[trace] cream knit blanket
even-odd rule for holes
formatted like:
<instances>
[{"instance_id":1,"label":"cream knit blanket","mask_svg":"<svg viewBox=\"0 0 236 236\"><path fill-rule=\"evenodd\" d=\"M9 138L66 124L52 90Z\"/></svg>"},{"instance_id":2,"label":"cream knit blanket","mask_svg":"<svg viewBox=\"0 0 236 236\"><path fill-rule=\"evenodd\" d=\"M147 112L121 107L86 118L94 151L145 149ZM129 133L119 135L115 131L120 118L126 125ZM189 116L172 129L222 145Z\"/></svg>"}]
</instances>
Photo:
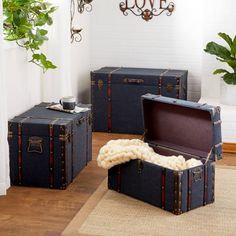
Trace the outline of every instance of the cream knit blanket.
<instances>
[{"instance_id":1,"label":"cream knit blanket","mask_svg":"<svg viewBox=\"0 0 236 236\"><path fill-rule=\"evenodd\" d=\"M135 159L139 159L168 168L174 170L183 170L201 165L203 165L201 161L193 158L186 161L183 156L165 156L155 153L153 149L146 143L138 139L134 139L130 140L126 139L119 139L117 140L111 140L105 145L101 148L97 160L98 166L105 169L109 169L116 165L124 163Z\"/></svg>"}]
</instances>

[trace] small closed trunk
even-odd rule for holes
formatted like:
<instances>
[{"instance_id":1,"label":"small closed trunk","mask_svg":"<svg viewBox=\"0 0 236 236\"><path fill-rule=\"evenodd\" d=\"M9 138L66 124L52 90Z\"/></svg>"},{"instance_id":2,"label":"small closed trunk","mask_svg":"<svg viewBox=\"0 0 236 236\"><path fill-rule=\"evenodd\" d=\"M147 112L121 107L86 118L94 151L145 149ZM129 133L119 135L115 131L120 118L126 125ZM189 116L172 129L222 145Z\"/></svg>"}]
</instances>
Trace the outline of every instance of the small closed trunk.
<instances>
[{"instance_id":1,"label":"small closed trunk","mask_svg":"<svg viewBox=\"0 0 236 236\"><path fill-rule=\"evenodd\" d=\"M15 185L45 187L61 189L65 189L73 180L77 175L87 164L91 159L91 111L77 114L71 114L45 109L50 104L42 103L9 121L9 131L8 138L10 150L10 171L11 183Z\"/></svg>"}]
</instances>

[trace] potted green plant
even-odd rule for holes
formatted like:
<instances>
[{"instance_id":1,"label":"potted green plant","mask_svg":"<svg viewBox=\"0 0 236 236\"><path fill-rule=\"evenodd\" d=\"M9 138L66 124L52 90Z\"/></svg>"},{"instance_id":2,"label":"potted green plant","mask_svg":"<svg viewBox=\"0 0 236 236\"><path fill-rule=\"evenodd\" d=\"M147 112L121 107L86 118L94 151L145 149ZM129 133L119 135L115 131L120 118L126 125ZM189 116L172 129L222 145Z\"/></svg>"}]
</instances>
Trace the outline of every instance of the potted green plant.
<instances>
[{"instance_id":1,"label":"potted green plant","mask_svg":"<svg viewBox=\"0 0 236 236\"><path fill-rule=\"evenodd\" d=\"M56 67L47 57L46 55L41 52L41 47L46 40L48 40L47 36L48 32L47 27L53 24L52 14L57 8L50 3L43 0L3 0L4 28L4 36L5 40L10 41L14 41L21 47L31 52L32 56L31 62L42 68L44 72L49 69L55 69Z\"/></svg>"},{"instance_id":2,"label":"potted green plant","mask_svg":"<svg viewBox=\"0 0 236 236\"><path fill-rule=\"evenodd\" d=\"M228 68L226 68L216 69L213 73L214 75L219 74L221 74L221 95L220 99L222 104L231 105L236 105L236 35L233 40L229 35L228 35L224 33L219 33L218 35L225 41L227 45L223 46L214 42L209 42L204 50L206 52L212 55L215 55L217 60L218 60L226 64Z\"/></svg>"}]
</instances>

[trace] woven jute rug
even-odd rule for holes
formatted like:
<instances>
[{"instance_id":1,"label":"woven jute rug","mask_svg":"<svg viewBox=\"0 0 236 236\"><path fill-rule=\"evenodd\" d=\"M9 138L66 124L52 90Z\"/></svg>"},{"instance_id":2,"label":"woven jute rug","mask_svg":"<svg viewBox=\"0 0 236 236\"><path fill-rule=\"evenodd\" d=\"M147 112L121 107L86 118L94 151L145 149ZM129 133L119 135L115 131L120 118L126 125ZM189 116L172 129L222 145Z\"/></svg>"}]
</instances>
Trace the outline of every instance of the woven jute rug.
<instances>
[{"instance_id":1,"label":"woven jute rug","mask_svg":"<svg viewBox=\"0 0 236 236\"><path fill-rule=\"evenodd\" d=\"M175 235L188 236L192 235L205 236L222 236L226 235L231 236L236 236L236 169L224 167L217 167L216 174L216 202L212 204L196 209L184 214L177 216L153 206L107 189L107 180L104 181L83 207L77 214L61 235L68 236L120 236L153 236L166 235L170 236Z\"/></svg>"}]
</instances>

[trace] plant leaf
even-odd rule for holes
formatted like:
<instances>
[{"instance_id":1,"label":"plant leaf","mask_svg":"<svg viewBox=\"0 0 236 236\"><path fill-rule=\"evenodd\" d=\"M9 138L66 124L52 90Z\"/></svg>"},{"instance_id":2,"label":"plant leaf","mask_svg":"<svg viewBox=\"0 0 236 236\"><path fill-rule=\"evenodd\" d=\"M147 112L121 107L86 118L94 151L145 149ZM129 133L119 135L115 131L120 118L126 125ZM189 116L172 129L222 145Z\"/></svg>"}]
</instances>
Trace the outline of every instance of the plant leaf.
<instances>
[{"instance_id":1,"label":"plant leaf","mask_svg":"<svg viewBox=\"0 0 236 236\"><path fill-rule=\"evenodd\" d=\"M213 72L214 75L218 74L227 73L231 73L224 69L218 69Z\"/></svg>"},{"instance_id":2,"label":"plant leaf","mask_svg":"<svg viewBox=\"0 0 236 236\"><path fill-rule=\"evenodd\" d=\"M221 37L221 38L225 40L230 47L230 49L233 43L233 41L230 36L224 33L221 32L217 34Z\"/></svg>"},{"instance_id":3,"label":"plant leaf","mask_svg":"<svg viewBox=\"0 0 236 236\"><path fill-rule=\"evenodd\" d=\"M36 61L40 60L40 54L33 54L32 56L34 60L38 60Z\"/></svg>"},{"instance_id":4,"label":"plant leaf","mask_svg":"<svg viewBox=\"0 0 236 236\"><path fill-rule=\"evenodd\" d=\"M224 62L225 62L225 60L217 57L216 59L219 61Z\"/></svg>"},{"instance_id":5,"label":"plant leaf","mask_svg":"<svg viewBox=\"0 0 236 236\"><path fill-rule=\"evenodd\" d=\"M234 73L228 73L224 75L223 78L225 82L225 83L233 85L236 85L236 74Z\"/></svg>"},{"instance_id":6,"label":"plant leaf","mask_svg":"<svg viewBox=\"0 0 236 236\"><path fill-rule=\"evenodd\" d=\"M38 14L38 16L35 22L35 25L38 26L42 26L46 24L48 20L48 14L47 14L42 13Z\"/></svg>"},{"instance_id":7,"label":"plant leaf","mask_svg":"<svg viewBox=\"0 0 236 236\"><path fill-rule=\"evenodd\" d=\"M236 37L235 35L231 49L231 53L235 55L236 53Z\"/></svg>"},{"instance_id":8,"label":"plant leaf","mask_svg":"<svg viewBox=\"0 0 236 236\"><path fill-rule=\"evenodd\" d=\"M42 36L45 36L48 32L48 31L44 29L40 29L39 31Z\"/></svg>"},{"instance_id":9,"label":"plant leaf","mask_svg":"<svg viewBox=\"0 0 236 236\"><path fill-rule=\"evenodd\" d=\"M59 7L51 7L51 8L48 13L52 13L56 11L58 8Z\"/></svg>"},{"instance_id":10,"label":"plant leaf","mask_svg":"<svg viewBox=\"0 0 236 236\"><path fill-rule=\"evenodd\" d=\"M229 60L224 60L224 62L226 62L234 71L236 74L236 60L231 59Z\"/></svg>"},{"instance_id":11,"label":"plant leaf","mask_svg":"<svg viewBox=\"0 0 236 236\"><path fill-rule=\"evenodd\" d=\"M48 70L49 68L54 69L58 67L54 65L51 61L47 60L47 66Z\"/></svg>"},{"instance_id":12,"label":"plant leaf","mask_svg":"<svg viewBox=\"0 0 236 236\"><path fill-rule=\"evenodd\" d=\"M40 46L49 38L47 37L48 31L42 27L53 23L51 15L57 8L50 3L45 0L3 0L4 27L4 36L5 40L14 41L21 47L32 52L32 57L31 62L41 67L45 71L48 69L52 69L57 68L52 62L48 60L46 56L40 52ZM19 39L24 39L22 43Z\"/></svg>"},{"instance_id":13,"label":"plant leaf","mask_svg":"<svg viewBox=\"0 0 236 236\"><path fill-rule=\"evenodd\" d=\"M47 18L47 23L48 25L52 25L53 23L53 19L50 17Z\"/></svg>"},{"instance_id":14,"label":"plant leaf","mask_svg":"<svg viewBox=\"0 0 236 236\"><path fill-rule=\"evenodd\" d=\"M204 49L204 51L210 54L215 55L220 58L225 59L230 59L231 57L231 52L226 48L214 42L211 42L207 44L206 49Z\"/></svg>"},{"instance_id":15,"label":"plant leaf","mask_svg":"<svg viewBox=\"0 0 236 236\"><path fill-rule=\"evenodd\" d=\"M19 11L15 11L13 14L13 24L16 26L20 26L21 22L20 16L20 12Z\"/></svg>"}]
</instances>

